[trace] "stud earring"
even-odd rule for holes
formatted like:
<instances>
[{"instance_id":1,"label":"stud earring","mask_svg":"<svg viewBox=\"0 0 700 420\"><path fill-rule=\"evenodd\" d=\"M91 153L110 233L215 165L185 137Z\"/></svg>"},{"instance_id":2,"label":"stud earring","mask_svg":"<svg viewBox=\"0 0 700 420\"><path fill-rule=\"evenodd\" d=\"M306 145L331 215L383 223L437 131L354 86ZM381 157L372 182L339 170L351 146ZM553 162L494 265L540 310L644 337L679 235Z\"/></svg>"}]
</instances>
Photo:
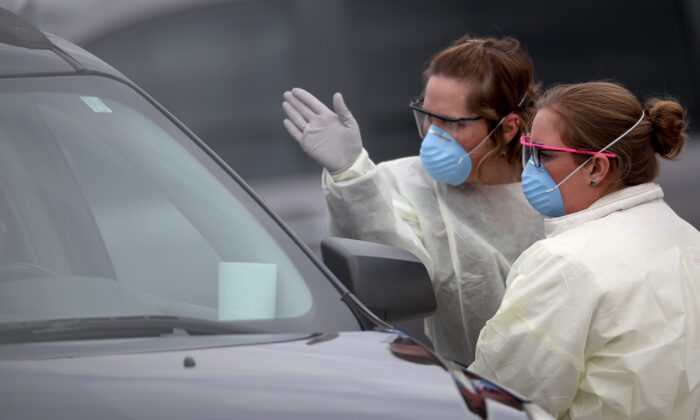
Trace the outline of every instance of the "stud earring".
<instances>
[{"instance_id":1,"label":"stud earring","mask_svg":"<svg viewBox=\"0 0 700 420\"><path fill-rule=\"evenodd\" d=\"M595 185L598 181L597 179L594 179L590 180L590 185Z\"/></svg>"}]
</instances>

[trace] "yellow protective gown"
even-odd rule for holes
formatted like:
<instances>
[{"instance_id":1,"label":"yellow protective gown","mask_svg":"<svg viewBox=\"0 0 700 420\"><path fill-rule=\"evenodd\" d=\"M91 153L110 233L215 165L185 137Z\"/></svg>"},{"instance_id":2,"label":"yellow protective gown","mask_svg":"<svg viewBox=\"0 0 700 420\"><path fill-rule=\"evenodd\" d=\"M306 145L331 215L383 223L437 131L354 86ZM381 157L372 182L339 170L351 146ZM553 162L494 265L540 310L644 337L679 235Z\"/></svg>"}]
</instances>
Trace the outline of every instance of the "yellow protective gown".
<instances>
[{"instance_id":1,"label":"yellow protective gown","mask_svg":"<svg viewBox=\"0 0 700 420\"><path fill-rule=\"evenodd\" d=\"M437 311L426 322L426 332L438 352L467 365L473 360L477 337L484 324L499 307L505 288L505 279L513 261L531 244L544 237L543 218L528 204L519 183L489 186L467 184L457 187L434 181L424 170L418 157L409 157L381 163L375 166L364 150L357 161L348 170L333 176L324 170L323 183L329 217L331 235L377 242L400 247L410 251L424 263L431 277L437 301Z\"/></svg>"},{"instance_id":2,"label":"yellow protective gown","mask_svg":"<svg viewBox=\"0 0 700 420\"><path fill-rule=\"evenodd\" d=\"M469 368L530 397L557 417L576 419L700 419L700 235L698 231L675 214L664 201L661 188L654 184L643 184L606 195L584 211L545 221L546 238L529 248L514 264L507 280L507 288L502 305L480 334L475 361Z\"/></svg>"}]
</instances>

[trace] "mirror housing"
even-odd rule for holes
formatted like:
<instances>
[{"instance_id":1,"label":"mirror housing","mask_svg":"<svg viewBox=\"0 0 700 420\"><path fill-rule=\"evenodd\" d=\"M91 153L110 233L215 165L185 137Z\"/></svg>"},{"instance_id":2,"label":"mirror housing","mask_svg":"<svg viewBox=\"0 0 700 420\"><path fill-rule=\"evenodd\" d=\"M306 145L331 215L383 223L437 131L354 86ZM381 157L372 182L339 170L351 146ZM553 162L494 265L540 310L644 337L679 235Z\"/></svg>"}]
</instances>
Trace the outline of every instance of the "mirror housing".
<instances>
[{"instance_id":1,"label":"mirror housing","mask_svg":"<svg viewBox=\"0 0 700 420\"><path fill-rule=\"evenodd\" d=\"M369 309L380 318L386 321L395 321L426 316L431 314L436 308L436 301L430 278L426 269L422 262L412 254L404 249L376 243L336 237L329 237L321 241L321 250L324 263L349 290Z\"/></svg>"}]
</instances>

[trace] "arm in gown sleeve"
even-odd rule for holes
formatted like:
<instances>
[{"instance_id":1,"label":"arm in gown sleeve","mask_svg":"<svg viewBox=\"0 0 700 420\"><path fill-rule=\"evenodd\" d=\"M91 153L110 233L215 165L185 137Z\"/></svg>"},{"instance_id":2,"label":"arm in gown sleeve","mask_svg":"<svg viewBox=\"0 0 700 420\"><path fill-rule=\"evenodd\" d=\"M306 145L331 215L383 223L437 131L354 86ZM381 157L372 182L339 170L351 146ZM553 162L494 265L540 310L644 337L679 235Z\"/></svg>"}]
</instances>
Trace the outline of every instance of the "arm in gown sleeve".
<instances>
[{"instance_id":1,"label":"arm in gown sleeve","mask_svg":"<svg viewBox=\"0 0 700 420\"><path fill-rule=\"evenodd\" d=\"M412 204L400 191L400 179L390 162L384 164L374 165L364 148L359 157L349 169L332 176L327 170L323 171L323 188L326 200L330 234L334 236L338 236L392 245L405 249L413 254L424 263L432 278L433 272L433 260L425 247L417 212Z\"/></svg>"},{"instance_id":2,"label":"arm in gown sleeve","mask_svg":"<svg viewBox=\"0 0 700 420\"><path fill-rule=\"evenodd\" d=\"M551 254L544 248L536 244L525 252L514 264L508 277L506 293L499 309L481 331L477 344L475 361L470 365L469 369L485 377L501 383L533 400L558 418L565 414L572 403L578 389L578 384L584 370L584 355L591 316L595 306L595 290L590 287L585 270L573 268L570 262Z\"/></svg>"}]
</instances>

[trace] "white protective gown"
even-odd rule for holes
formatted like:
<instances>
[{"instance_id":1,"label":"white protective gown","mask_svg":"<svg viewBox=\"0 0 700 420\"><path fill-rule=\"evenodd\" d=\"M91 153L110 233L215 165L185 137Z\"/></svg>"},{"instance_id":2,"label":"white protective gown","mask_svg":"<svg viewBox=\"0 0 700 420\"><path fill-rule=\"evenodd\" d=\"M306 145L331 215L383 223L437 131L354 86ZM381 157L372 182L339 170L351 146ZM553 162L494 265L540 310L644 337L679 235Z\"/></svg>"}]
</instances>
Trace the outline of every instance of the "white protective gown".
<instances>
[{"instance_id":1,"label":"white protective gown","mask_svg":"<svg viewBox=\"0 0 700 420\"><path fill-rule=\"evenodd\" d=\"M546 239L534 244L515 262L508 277L506 293L501 307L480 333L475 362L469 368L533 399L557 417L576 419L700 419L700 232L676 215L663 200L662 188L654 184L643 184L606 195L584 211L545 221Z\"/></svg>"},{"instance_id":2,"label":"white protective gown","mask_svg":"<svg viewBox=\"0 0 700 420\"><path fill-rule=\"evenodd\" d=\"M544 236L543 219L528 203L522 192L520 183L491 186L466 184L456 187L433 180L425 171L418 157L409 157L381 163L375 166L364 150L351 168L333 177L324 169L323 186L327 203L331 235L383 243L403 248L412 253L424 263L431 277L437 301L437 311L426 320L426 333L439 353L465 364L472 362L479 331L499 307L505 288L505 279L512 263L527 247Z\"/></svg>"}]
</instances>

